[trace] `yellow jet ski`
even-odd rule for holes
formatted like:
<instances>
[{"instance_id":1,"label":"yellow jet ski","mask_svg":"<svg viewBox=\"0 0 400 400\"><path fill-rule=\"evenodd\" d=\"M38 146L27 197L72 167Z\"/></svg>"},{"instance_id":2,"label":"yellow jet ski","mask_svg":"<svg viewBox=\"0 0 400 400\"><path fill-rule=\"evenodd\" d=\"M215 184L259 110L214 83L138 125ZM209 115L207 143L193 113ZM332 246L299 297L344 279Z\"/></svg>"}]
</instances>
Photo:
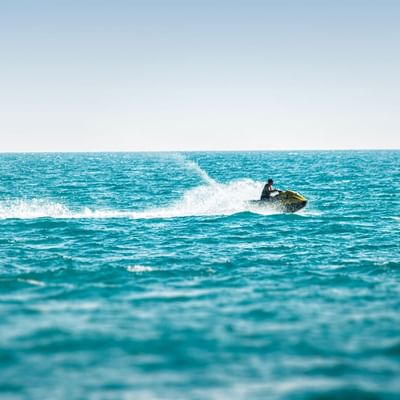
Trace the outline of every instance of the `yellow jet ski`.
<instances>
[{"instance_id":1,"label":"yellow jet ski","mask_svg":"<svg viewBox=\"0 0 400 400\"><path fill-rule=\"evenodd\" d=\"M284 191L276 191L272 193L269 199L257 200L251 200L250 204L257 207L268 208L274 208L279 210L283 212L288 212L293 213L300 210L306 206L307 202L306 198L300 194L293 191L288 190Z\"/></svg>"}]
</instances>

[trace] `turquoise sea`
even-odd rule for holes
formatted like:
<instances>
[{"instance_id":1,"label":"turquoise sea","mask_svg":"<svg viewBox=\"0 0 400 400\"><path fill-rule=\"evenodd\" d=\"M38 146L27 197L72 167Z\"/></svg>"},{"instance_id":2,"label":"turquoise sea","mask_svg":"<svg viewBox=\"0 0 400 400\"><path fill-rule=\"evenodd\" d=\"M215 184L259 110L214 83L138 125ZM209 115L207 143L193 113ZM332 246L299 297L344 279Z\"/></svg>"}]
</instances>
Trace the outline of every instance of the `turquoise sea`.
<instances>
[{"instance_id":1,"label":"turquoise sea","mask_svg":"<svg viewBox=\"0 0 400 400\"><path fill-rule=\"evenodd\" d=\"M81 154L0 154L0 399L183 399L316 399L400 399L400 151L354 151L310 152L108 153ZM252 210L247 201L259 197L264 182L272 176L278 188L299 191L310 201L306 208L295 215L269 210Z\"/></svg>"}]
</instances>

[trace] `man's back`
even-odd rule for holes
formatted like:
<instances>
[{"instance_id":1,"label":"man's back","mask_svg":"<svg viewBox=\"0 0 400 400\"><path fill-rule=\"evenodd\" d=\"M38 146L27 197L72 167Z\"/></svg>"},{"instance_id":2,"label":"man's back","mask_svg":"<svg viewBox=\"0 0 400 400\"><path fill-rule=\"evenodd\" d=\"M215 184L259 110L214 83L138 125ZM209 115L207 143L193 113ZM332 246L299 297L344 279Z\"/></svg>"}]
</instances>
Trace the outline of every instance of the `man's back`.
<instances>
[{"instance_id":1,"label":"man's back","mask_svg":"<svg viewBox=\"0 0 400 400\"><path fill-rule=\"evenodd\" d=\"M264 188L261 195L261 200L269 200L270 198L271 191L273 190L272 185L272 184L267 183L264 187Z\"/></svg>"},{"instance_id":2,"label":"man's back","mask_svg":"<svg viewBox=\"0 0 400 400\"><path fill-rule=\"evenodd\" d=\"M261 195L261 200L270 200L271 198L271 193L276 191L272 188L273 182L273 181L270 177L270 180L269 178L266 185L265 185Z\"/></svg>"}]
</instances>

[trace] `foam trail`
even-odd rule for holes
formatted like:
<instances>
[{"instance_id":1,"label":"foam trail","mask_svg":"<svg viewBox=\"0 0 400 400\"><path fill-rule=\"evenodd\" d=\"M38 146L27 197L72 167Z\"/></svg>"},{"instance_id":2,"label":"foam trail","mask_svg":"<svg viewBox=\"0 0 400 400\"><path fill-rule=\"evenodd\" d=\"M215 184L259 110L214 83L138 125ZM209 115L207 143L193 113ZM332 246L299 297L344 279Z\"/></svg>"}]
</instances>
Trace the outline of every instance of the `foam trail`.
<instances>
[{"instance_id":1,"label":"foam trail","mask_svg":"<svg viewBox=\"0 0 400 400\"><path fill-rule=\"evenodd\" d=\"M53 202L46 199L35 199L27 200L18 199L14 200L8 200L0 202L0 219L32 219L43 218L66 219L104 218L115 218L128 217L133 213L129 212L116 211L110 210L96 210L94 211L87 207L84 208L78 211L74 211L62 204L57 202Z\"/></svg>"},{"instance_id":2,"label":"foam trail","mask_svg":"<svg viewBox=\"0 0 400 400\"><path fill-rule=\"evenodd\" d=\"M167 207L146 209L139 211L104 210L86 207L76 210L72 210L65 205L44 199L20 200L10 200L0 202L0 219L29 219L44 218L67 219L102 219L121 218L144 219L170 218L196 216L207 216L230 215L247 211L265 215L278 213L278 210L260 209L252 207L247 201L258 198L263 184L249 179L243 179L224 184L212 180L214 184L205 184L189 190L179 200Z\"/></svg>"},{"instance_id":3,"label":"foam trail","mask_svg":"<svg viewBox=\"0 0 400 400\"><path fill-rule=\"evenodd\" d=\"M14 218L25 219L31 219L44 217L67 218L71 216L68 208L62 204L41 199L24 200L20 199L10 200L0 202L0 219Z\"/></svg>"}]
</instances>

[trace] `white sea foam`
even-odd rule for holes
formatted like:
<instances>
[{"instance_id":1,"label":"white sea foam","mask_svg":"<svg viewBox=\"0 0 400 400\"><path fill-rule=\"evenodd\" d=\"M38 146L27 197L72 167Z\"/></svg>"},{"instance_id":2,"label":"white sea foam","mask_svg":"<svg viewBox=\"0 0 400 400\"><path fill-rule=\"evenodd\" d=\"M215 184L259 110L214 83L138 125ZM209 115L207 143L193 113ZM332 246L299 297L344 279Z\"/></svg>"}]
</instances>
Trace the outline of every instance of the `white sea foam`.
<instances>
[{"instance_id":1,"label":"white sea foam","mask_svg":"<svg viewBox=\"0 0 400 400\"><path fill-rule=\"evenodd\" d=\"M44 217L58 217L62 218L64 215L67 219L70 215L70 212L67 207L59 203L38 199L27 200L17 199L0 202L0 219L13 218L30 219Z\"/></svg>"},{"instance_id":2,"label":"white sea foam","mask_svg":"<svg viewBox=\"0 0 400 400\"><path fill-rule=\"evenodd\" d=\"M138 265L134 265L132 266L128 266L127 269L128 272L136 273L140 273L151 272L155 270L155 268L148 266Z\"/></svg>"},{"instance_id":3,"label":"white sea foam","mask_svg":"<svg viewBox=\"0 0 400 400\"><path fill-rule=\"evenodd\" d=\"M30 200L20 199L10 200L0 202L0 219L25 219L48 218L64 219L83 218L108 218L129 216L130 212L123 212L103 210L92 210L89 208L84 208L78 211L73 211L65 205L45 199L32 199Z\"/></svg>"},{"instance_id":4,"label":"white sea foam","mask_svg":"<svg viewBox=\"0 0 400 400\"><path fill-rule=\"evenodd\" d=\"M312 217L319 216L323 215L323 213L319 211L315 210L310 210L306 208L301 210L296 213L297 216Z\"/></svg>"}]
</instances>

